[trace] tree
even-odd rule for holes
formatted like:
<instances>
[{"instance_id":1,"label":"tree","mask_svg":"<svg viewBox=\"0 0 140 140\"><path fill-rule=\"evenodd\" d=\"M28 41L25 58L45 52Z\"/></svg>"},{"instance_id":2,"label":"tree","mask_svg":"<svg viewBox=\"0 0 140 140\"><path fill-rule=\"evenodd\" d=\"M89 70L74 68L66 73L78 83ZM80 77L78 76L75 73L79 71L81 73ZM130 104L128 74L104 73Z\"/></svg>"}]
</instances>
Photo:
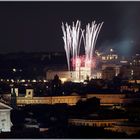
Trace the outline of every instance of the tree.
<instances>
[{"instance_id":1,"label":"tree","mask_svg":"<svg viewBox=\"0 0 140 140\"><path fill-rule=\"evenodd\" d=\"M58 75L55 75L53 81L52 79L51 88L52 95L60 95L62 92L62 84L61 80L60 80Z\"/></svg>"},{"instance_id":2,"label":"tree","mask_svg":"<svg viewBox=\"0 0 140 140\"><path fill-rule=\"evenodd\" d=\"M85 114L89 114L97 111L98 109L99 111L100 105L100 99L99 99L95 97L91 98L90 98L85 101L79 100L76 105L76 108L79 113Z\"/></svg>"}]
</instances>

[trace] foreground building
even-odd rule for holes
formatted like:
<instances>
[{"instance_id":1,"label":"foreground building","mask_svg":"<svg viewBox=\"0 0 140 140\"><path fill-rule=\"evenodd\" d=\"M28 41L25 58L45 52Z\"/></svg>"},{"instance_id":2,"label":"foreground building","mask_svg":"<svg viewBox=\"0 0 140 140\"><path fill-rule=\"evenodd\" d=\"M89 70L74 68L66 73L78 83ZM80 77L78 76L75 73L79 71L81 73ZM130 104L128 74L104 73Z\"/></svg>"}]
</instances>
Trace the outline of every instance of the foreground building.
<instances>
[{"instance_id":1,"label":"foreground building","mask_svg":"<svg viewBox=\"0 0 140 140\"><path fill-rule=\"evenodd\" d=\"M0 132L10 132L11 130L12 122L11 124L10 116L10 112L12 108L5 104L1 102L0 103Z\"/></svg>"}]
</instances>

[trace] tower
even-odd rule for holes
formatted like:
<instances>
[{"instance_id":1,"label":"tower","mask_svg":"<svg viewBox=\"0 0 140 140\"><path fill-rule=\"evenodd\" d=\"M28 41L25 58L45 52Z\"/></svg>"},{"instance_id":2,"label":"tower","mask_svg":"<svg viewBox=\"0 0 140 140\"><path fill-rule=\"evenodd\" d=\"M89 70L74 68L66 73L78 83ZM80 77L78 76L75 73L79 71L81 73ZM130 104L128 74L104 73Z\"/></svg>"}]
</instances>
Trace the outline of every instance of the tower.
<instances>
[{"instance_id":1,"label":"tower","mask_svg":"<svg viewBox=\"0 0 140 140\"><path fill-rule=\"evenodd\" d=\"M17 98L15 90L15 89L14 87L11 93L11 106L14 110L17 106Z\"/></svg>"}]
</instances>

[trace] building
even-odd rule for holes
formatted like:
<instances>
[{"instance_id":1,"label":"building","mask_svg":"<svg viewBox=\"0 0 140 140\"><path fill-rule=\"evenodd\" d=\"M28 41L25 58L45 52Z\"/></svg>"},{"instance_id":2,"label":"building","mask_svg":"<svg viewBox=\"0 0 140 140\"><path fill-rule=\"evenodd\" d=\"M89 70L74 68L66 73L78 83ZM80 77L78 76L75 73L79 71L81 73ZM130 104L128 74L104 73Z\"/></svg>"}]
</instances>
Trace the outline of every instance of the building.
<instances>
[{"instance_id":1,"label":"building","mask_svg":"<svg viewBox=\"0 0 140 140\"><path fill-rule=\"evenodd\" d=\"M104 129L107 130L111 130L113 132L114 131L115 132L119 132L123 133L124 131L127 135L131 136L130 135L139 133L140 131L140 127L139 123L131 122L125 121L127 122L116 122L114 126L106 128Z\"/></svg>"},{"instance_id":2,"label":"building","mask_svg":"<svg viewBox=\"0 0 140 140\"><path fill-rule=\"evenodd\" d=\"M102 70L95 69L93 70L92 71L92 79L102 79Z\"/></svg>"},{"instance_id":3,"label":"building","mask_svg":"<svg viewBox=\"0 0 140 140\"><path fill-rule=\"evenodd\" d=\"M12 108L9 106L1 102L0 103L0 132L10 132L11 130L12 122L11 124L10 116L10 112Z\"/></svg>"},{"instance_id":4,"label":"building","mask_svg":"<svg viewBox=\"0 0 140 140\"><path fill-rule=\"evenodd\" d=\"M118 57L117 53L115 53L113 49L110 49L108 53L100 55L102 56L99 57L101 57L100 61L101 65L99 66L101 66L102 74L102 79L112 80L114 78L112 77L118 76L118 75L120 72L120 67L121 67L119 55Z\"/></svg>"},{"instance_id":5,"label":"building","mask_svg":"<svg viewBox=\"0 0 140 140\"><path fill-rule=\"evenodd\" d=\"M102 53L96 52L98 60L98 70L101 70L102 73L101 74L102 79L112 80L113 78L114 77L119 75L121 71L121 67L124 66L128 65L129 61L128 58L121 56L120 56L112 49L110 49L110 50L104 53Z\"/></svg>"},{"instance_id":6,"label":"building","mask_svg":"<svg viewBox=\"0 0 140 140\"><path fill-rule=\"evenodd\" d=\"M102 66L102 72L101 76L102 74L102 79L112 80L114 77L119 75L120 74L120 70L121 66L119 65L111 64L107 65L108 64Z\"/></svg>"},{"instance_id":7,"label":"building","mask_svg":"<svg viewBox=\"0 0 140 140\"><path fill-rule=\"evenodd\" d=\"M129 64L131 65L122 66L120 70L120 73L122 73L122 78L127 79L132 79L139 80L140 78L140 65L133 65Z\"/></svg>"},{"instance_id":8,"label":"building","mask_svg":"<svg viewBox=\"0 0 140 140\"><path fill-rule=\"evenodd\" d=\"M77 102L82 99L82 97L78 95L72 95L70 96L60 96L44 97L17 97L17 105L21 105L34 104L50 104L65 103L69 105L76 105ZM123 104L124 99L123 99L125 96L125 94L110 94L104 93L106 94L87 94L86 100L88 98L90 98L95 97L100 99L100 104L104 106L108 106L119 105L119 107L122 103Z\"/></svg>"},{"instance_id":9,"label":"building","mask_svg":"<svg viewBox=\"0 0 140 140\"><path fill-rule=\"evenodd\" d=\"M116 61L118 59L118 55L115 53L113 49L110 49L108 53L107 54L103 54L101 55L101 59L103 62Z\"/></svg>"},{"instance_id":10,"label":"building","mask_svg":"<svg viewBox=\"0 0 140 140\"><path fill-rule=\"evenodd\" d=\"M59 70L58 71L56 70L48 70L46 73L46 78L48 81L54 79L54 76L57 75L58 75L60 79L62 82L63 83L66 81L78 82L82 82L87 79L88 76L91 80L91 78L96 79L101 79L102 77L102 71L100 70L91 70L93 71L91 75L91 77L90 78L88 72L89 74L90 72L89 73L90 69L91 68L87 69L87 67L79 67L79 70L78 67L76 67L76 71Z\"/></svg>"},{"instance_id":11,"label":"building","mask_svg":"<svg viewBox=\"0 0 140 140\"><path fill-rule=\"evenodd\" d=\"M69 105L76 105L76 103L80 100L85 100L90 98L95 97L100 99L100 104L103 106L112 106L117 105L119 106L123 104L125 96L125 94L121 93L97 93L89 94L87 93L84 97L79 95L75 93L71 94L73 95L65 96L55 96L39 97L35 97L34 94L34 90L32 89L26 89L26 93L25 96L18 96L17 98L17 102L16 100L17 105L21 105L34 104L50 104L65 103ZM18 91L17 89L16 91ZM19 95L18 93L17 95Z\"/></svg>"},{"instance_id":12,"label":"building","mask_svg":"<svg viewBox=\"0 0 140 140\"><path fill-rule=\"evenodd\" d=\"M98 119L97 120L95 119L69 119L68 122L70 125L80 126L84 126L99 127L106 128L111 127L115 125L115 123L120 122L128 121L128 119L100 119L102 120Z\"/></svg>"},{"instance_id":13,"label":"building","mask_svg":"<svg viewBox=\"0 0 140 140\"><path fill-rule=\"evenodd\" d=\"M69 81L74 81L75 79L75 71L68 71L64 70L60 71L52 70L48 70L46 73L46 78L48 81L54 79L54 76L57 75L58 75L60 79L62 82Z\"/></svg>"}]
</instances>

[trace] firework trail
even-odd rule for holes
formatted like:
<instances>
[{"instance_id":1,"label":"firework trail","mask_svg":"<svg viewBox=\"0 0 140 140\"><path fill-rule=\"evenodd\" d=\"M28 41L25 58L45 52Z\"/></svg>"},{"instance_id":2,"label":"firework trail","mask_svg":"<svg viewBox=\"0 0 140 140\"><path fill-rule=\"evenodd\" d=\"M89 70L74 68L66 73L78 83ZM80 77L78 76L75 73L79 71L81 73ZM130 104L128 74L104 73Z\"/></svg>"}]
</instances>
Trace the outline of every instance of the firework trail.
<instances>
[{"instance_id":1,"label":"firework trail","mask_svg":"<svg viewBox=\"0 0 140 140\"><path fill-rule=\"evenodd\" d=\"M88 23L88 25L86 27L85 34L83 36L85 51L85 58L86 56L85 61L85 66L87 62L88 64L89 66L89 63L93 63L91 62L92 60L93 54L95 47L98 36L100 31L103 24L103 22L98 24L99 25L95 24L95 22L94 20L90 26L90 23Z\"/></svg>"},{"instance_id":2,"label":"firework trail","mask_svg":"<svg viewBox=\"0 0 140 140\"><path fill-rule=\"evenodd\" d=\"M63 38L64 42L64 46L66 54L68 66L68 70L70 70L70 56L73 56L71 57L77 60L78 56L79 58L80 48L81 42L83 34L83 32L81 28L81 22L77 20L76 24L75 25L73 21L73 25L71 26L66 23L65 26L63 22L62 24Z\"/></svg>"},{"instance_id":3,"label":"firework trail","mask_svg":"<svg viewBox=\"0 0 140 140\"><path fill-rule=\"evenodd\" d=\"M93 66L94 62L93 58L93 54L95 49L96 42L100 31L103 24L103 22L98 24L96 24L94 20L91 24L89 22L86 26L86 29L84 30L81 29L81 22L77 20L77 21L75 24L73 21L72 26L67 24L66 22L65 26L63 22L62 24L63 38L64 42L64 46L66 54L68 67L69 72L71 70L70 63L70 57L72 57L74 70L76 71L76 75L77 79L80 79L80 75L81 67L83 67L85 71L85 75L91 76L91 69ZM82 39L83 39L84 43L85 53L85 57L80 57L80 47Z\"/></svg>"},{"instance_id":4,"label":"firework trail","mask_svg":"<svg viewBox=\"0 0 140 140\"><path fill-rule=\"evenodd\" d=\"M68 26L67 22L66 25L66 29L65 31L65 27L63 23L62 24L62 29L64 37L63 35L64 45L64 47L66 54L68 66L68 70L70 70L70 60L69 62L70 57L71 43L71 35L70 26Z\"/></svg>"}]
</instances>

